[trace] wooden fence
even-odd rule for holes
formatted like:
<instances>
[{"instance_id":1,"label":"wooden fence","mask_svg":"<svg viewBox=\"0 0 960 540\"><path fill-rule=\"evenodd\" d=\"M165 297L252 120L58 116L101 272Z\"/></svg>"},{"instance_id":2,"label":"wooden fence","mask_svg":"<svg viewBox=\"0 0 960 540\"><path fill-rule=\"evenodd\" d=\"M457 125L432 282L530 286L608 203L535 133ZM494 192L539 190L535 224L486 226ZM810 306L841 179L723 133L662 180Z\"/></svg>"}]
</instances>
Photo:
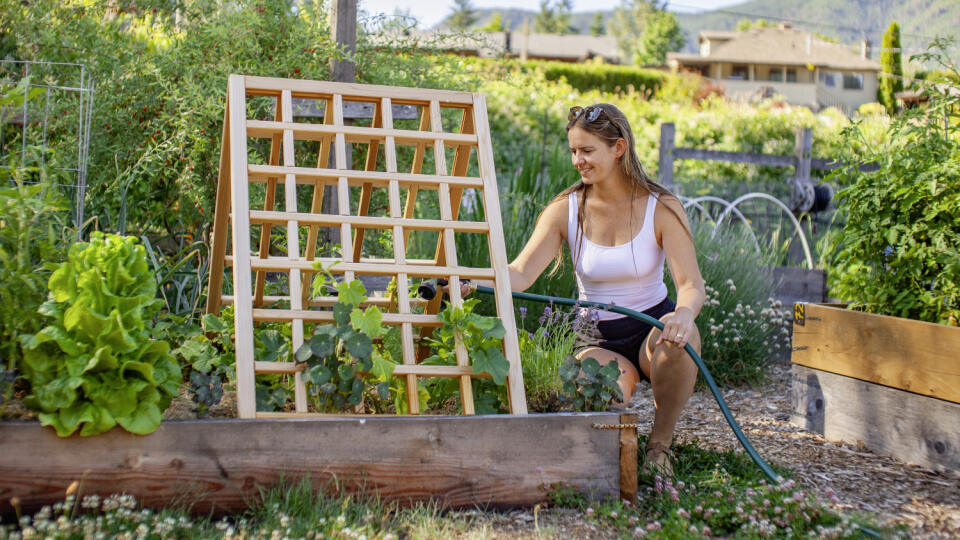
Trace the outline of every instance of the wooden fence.
<instances>
[{"instance_id":1,"label":"wooden fence","mask_svg":"<svg viewBox=\"0 0 960 540\"><path fill-rule=\"evenodd\" d=\"M796 131L794 151L793 155L779 155L743 152L733 152L679 147L675 147L675 123L664 122L661 126L658 181L662 186L674 187L674 159L689 159L743 163L775 167L793 167L794 174L790 181L793 187L790 206L796 212L806 212L823 210L829 201L829 187L815 185L810 176L812 170L832 170L843 165L834 158L812 158L813 137L811 128L803 128ZM865 163L860 165L860 170L864 172L878 169L877 163ZM815 206L815 202L819 203L822 207Z\"/></svg>"}]
</instances>

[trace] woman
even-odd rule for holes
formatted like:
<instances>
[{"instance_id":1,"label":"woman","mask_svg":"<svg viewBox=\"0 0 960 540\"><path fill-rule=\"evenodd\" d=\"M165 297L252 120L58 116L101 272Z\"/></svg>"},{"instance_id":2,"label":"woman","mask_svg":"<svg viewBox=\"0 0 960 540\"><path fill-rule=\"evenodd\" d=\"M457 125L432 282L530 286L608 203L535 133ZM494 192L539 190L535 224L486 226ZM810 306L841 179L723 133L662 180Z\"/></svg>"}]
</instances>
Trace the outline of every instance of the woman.
<instances>
[{"instance_id":1,"label":"woman","mask_svg":"<svg viewBox=\"0 0 960 540\"><path fill-rule=\"evenodd\" d=\"M651 382L655 404L655 416L643 467L646 472L672 476L670 446L675 424L693 389L698 368L682 348L688 343L699 352L701 339L694 321L705 298L704 284L697 263L688 222L680 201L646 175L636 154L633 135L625 115L612 104L571 108L566 129L573 162L582 179L553 199L543 211L527 244L509 267L511 289L518 292L529 288L554 258L556 268L563 262L562 242L566 242L571 250L581 300L615 305L641 311L665 323L663 331L629 317L605 311L599 313L600 342L577 351L578 358L593 357L603 365L616 360L622 372L618 382L623 393L624 403L628 403L641 377ZM669 297L662 277L665 260L678 290L675 302Z\"/></svg>"}]
</instances>

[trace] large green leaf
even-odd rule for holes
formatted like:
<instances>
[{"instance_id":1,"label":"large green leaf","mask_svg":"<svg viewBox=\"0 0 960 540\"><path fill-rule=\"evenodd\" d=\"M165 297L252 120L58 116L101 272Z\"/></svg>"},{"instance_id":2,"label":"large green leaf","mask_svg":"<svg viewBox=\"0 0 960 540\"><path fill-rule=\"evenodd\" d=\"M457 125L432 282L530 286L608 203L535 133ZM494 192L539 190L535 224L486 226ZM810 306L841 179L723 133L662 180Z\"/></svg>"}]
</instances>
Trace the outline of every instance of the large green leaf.
<instances>
[{"instance_id":1,"label":"large green leaf","mask_svg":"<svg viewBox=\"0 0 960 540\"><path fill-rule=\"evenodd\" d=\"M259 336L264 349L261 355L261 361L279 361L284 359L288 351L287 342L285 338L276 330L264 330Z\"/></svg>"},{"instance_id":2,"label":"large green leaf","mask_svg":"<svg viewBox=\"0 0 960 540\"><path fill-rule=\"evenodd\" d=\"M204 336L198 336L194 338L186 341L175 351L191 366L193 370L208 374L217 360L219 355L218 351L213 346Z\"/></svg>"},{"instance_id":3,"label":"large green leaf","mask_svg":"<svg viewBox=\"0 0 960 540\"><path fill-rule=\"evenodd\" d=\"M354 329L365 334L371 338L379 337L382 333L382 328L381 323L383 318L383 314L377 306L368 306L364 312L357 308L351 311L350 322Z\"/></svg>"},{"instance_id":4,"label":"large green leaf","mask_svg":"<svg viewBox=\"0 0 960 540\"><path fill-rule=\"evenodd\" d=\"M315 357L324 358L333 354L336 349L336 342L334 338L325 333L313 335L309 341L309 347Z\"/></svg>"},{"instance_id":5,"label":"large green leaf","mask_svg":"<svg viewBox=\"0 0 960 540\"><path fill-rule=\"evenodd\" d=\"M378 380L387 382L391 379L394 370L397 364L385 358L375 350L371 356L373 365L372 366L371 372Z\"/></svg>"},{"instance_id":6,"label":"large green leaf","mask_svg":"<svg viewBox=\"0 0 960 540\"><path fill-rule=\"evenodd\" d=\"M509 372L510 365L499 347L493 346L481 351L472 351L470 354L474 373L487 373L491 375L495 383L502 386L506 383L506 378Z\"/></svg>"},{"instance_id":7,"label":"large green leaf","mask_svg":"<svg viewBox=\"0 0 960 540\"><path fill-rule=\"evenodd\" d=\"M207 332L220 334L225 333L231 330L230 325L221 318L207 312L202 318L202 324L205 331Z\"/></svg>"},{"instance_id":8,"label":"large green leaf","mask_svg":"<svg viewBox=\"0 0 960 540\"><path fill-rule=\"evenodd\" d=\"M65 354L71 356L77 356L82 354L87 351L87 346L77 341L62 328L58 326L51 325L44 328L36 334L36 340L31 343L31 348L48 341L52 341L56 343Z\"/></svg>"},{"instance_id":9,"label":"large green leaf","mask_svg":"<svg viewBox=\"0 0 960 540\"><path fill-rule=\"evenodd\" d=\"M585 375L590 376L596 376L600 370L600 366L597 360L591 357L582 360L581 367Z\"/></svg>"},{"instance_id":10,"label":"large green leaf","mask_svg":"<svg viewBox=\"0 0 960 540\"><path fill-rule=\"evenodd\" d=\"M356 279L348 283L344 281L337 283L336 287L338 291L338 300L340 303L347 304L357 307L368 300L365 294L366 290L360 281Z\"/></svg>"},{"instance_id":11,"label":"large green leaf","mask_svg":"<svg viewBox=\"0 0 960 540\"><path fill-rule=\"evenodd\" d=\"M134 412L125 417L117 418L117 422L126 430L136 434L145 435L153 432L160 425L162 418L162 412L155 402L140 402Z\"/></svg>"},{"instance_id":12,"label":"large green leaf","mask_svg":"<svg viewBox=\"0 0 960 540\"><path fill-rule=\"evenodd\" d=\"M336 302L333 307L334 319L337 325L341 327L350 325L351 313L353 309L353 305L340 302Z\"/></svg>"},{"instance_id":13,"label":"large green leaf","mask_svg":"<svg viewBox=\"0 0 960 540\"><path fill-rule=\"evenodd\" d=\"M364 334L357 333L345 340L344 345L349 354L355 358L362 359L368 358L373 351L371 338Z\"/></svg>"},{"instance_id":14,"label":"large green leaf","mask_svg":"<svg viewBox=\"0 0 960 540\"><path fill-rule=\"evenodd\" d=\"M115 370L119 364L117 357L109 346L105 346L97 349L94 354L85 365L82 371L83 373L90 372L95 372L107 370Z\"/></svg>"},{"instance_id":15,"label":"large green leaf","mask_svg":"<svg viewBox=\"0 0 960 540\"><path fill-rule=\"evenodd\" d=\"M61 377L51 381L47 384L35 387L34 392L41 407L47 412L51 412L57 409L65 408L70 406L77 400L77 394L76 389L83 384L83 379L79 377Z\"/></svg>"}]
</instances>

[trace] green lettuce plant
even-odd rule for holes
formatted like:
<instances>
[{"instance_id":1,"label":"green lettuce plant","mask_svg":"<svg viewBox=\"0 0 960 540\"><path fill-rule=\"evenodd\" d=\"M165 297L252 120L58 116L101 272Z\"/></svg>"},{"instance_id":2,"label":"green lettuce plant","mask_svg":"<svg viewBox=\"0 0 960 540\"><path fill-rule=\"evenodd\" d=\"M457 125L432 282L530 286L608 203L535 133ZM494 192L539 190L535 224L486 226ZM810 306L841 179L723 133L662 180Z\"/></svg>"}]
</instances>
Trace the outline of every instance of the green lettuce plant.
<instances>
[{"instance_id":1,"label":"green lettuce plant","mask_svg":"<svg viewBox=\"0 0 960 540\"><path fill-rule=\"evenodd\" d=\"M135 238L94 232L89 242L71 245L67 259L49 279L50 298L38 311L53 321L37 333L20 337L24 348L23 373L32 390L23 402L35 411L43 424L54 427L60 436L68 436L78 430L85 436L105 432L118 424L132 433L147 434L159 427L162 413L181 384L181 370L171 354L168 342L152 340L153 318L163 304L156 297L157 285L148 265L144 248Z\"/></svg>"}]
</instances>

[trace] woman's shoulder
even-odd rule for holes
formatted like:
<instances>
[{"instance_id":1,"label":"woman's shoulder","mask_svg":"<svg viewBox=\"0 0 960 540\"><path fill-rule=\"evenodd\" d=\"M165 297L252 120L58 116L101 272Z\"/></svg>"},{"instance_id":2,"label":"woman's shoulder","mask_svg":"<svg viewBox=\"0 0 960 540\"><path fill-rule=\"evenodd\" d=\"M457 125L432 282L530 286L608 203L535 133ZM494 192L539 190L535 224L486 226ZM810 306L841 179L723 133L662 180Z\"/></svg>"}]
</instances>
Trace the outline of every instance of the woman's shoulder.
<instances>
[{"instance_id":1,"label":"woman's shoulder","mask_svg":"<svg viewBox=\"0 0 960 540\"><path fill-rule=\"evenodd\" d=\"M549 202L543 211L544 216L552 220L562 220L565 224L570 206L570 200L569 195L565 196L558 196Z\"/></svg>"}]
</instances>

